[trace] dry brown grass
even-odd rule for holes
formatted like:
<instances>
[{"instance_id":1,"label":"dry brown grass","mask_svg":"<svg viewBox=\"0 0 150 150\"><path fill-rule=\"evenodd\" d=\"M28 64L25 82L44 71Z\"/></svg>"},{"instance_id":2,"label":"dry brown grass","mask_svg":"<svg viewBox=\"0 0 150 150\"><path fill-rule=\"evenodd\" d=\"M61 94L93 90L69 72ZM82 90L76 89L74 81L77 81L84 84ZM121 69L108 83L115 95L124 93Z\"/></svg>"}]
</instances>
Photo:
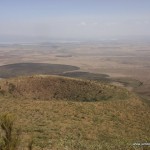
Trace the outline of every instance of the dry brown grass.
<instances>
[{"instance_id":1,"label":"dry brown grass","mask_svg":"<svg viewBox=\"0 0 150 150\"><path fill-rule=\"evenodd\" d=\"M150 142L150 105L149 105L132 94L121 88L116 87L115 91L122 94L127 92L130 96L124 100L115 97L115 100L109 99L109 101L88 102L66 101L57 96L57 100L52 98L48 101L43 101L45 97L41 101L39 97L36 101L32 95L44 96L57 88L63 92L67 91L69 85L73 88L72 92L81 91L81 95L85 89L97 90L104 87L104 91L109 90L108 95L110 91L115 95L114 90L115 86L99 84L92 82L74 79L69 79L57 77L41 76L37 76L35 77L21 78L8 80L7 82L1 83L1 90L0 103L0 113L6 112L15 115L17 119L16 122L16 128L21 127L23 133L22 136L21 147L26 147L30 137L32 136L34 140L33 146L35 150L46 150L50 149L55 150L100 150L114 150L118 149L123 150L133 150L135 149L140 150L142 147L134 147L133 143L139 142L143 143ZM84 89L83 91L76 85L80 85ZM22 93L17 96L18 89ZM49 87L50 83L56 87L51 86ZM148 146L143 149L148 150ZM65 82L63 86L61 85Z\"/></svg>"},{"instance_id":2,"label":"dry brown grass","mask_svg":"<svg viewBox=\"0 0 150 150\"><path fill-rule=\"evenodd\" d=\"M12 115L8 114L2 114L4 115L0 116L0 128L1 132L0 145L0 150L18 150L19 144L20 133L19 130L15 131L14 130L14 119Z\"/></svg>"},{"instance_id":3,"label":"dry brown grass","mask_svg":"<svg viewBox=\"0 0 150 150\"><path fill-rule=\"evenodd\" d=\"M59 100L59 99L63 100L74 101L85 101L89 102L105 100L117 100L115 99L123 100L130 99L128 98L135 97L130 92L123 88L112 85L90 81L75 79L68 78L56 76L44 76L40 75L42 76L37 76L23 77L17 78L1 81L0 86L0 91L1 95L8 96L12 96L17 98L21 98L21 97L34 99L39 100L37 99L44 100L49 100L54 99Z\"/></svg>"},{"instance_id":4,"label":"dry brown grass","mask_svg":"<svg viewBox=\"0 0 150 150\"><path fill-rule=\"evenodd\" d=\"M17 118L17 126L21 126L24 135L22 145L27 142L29 135L35 137L34 142L34 149L41 149L68 149L70 150L75 149L92 149L90 150L99 149L107 149L111 150L120 149L126 149L133 148L132 144L136 142L149 142L150 132L150 114L150 107L145 103L137 99L135 99L124 101L108 101L88 103L88 102L83 103L81 102L76 102L54 101L56 100L48 101L22 100L20 99L10 99L0 98L0 112L8 112L14 114Z\"/></svg>"}]
</instances>

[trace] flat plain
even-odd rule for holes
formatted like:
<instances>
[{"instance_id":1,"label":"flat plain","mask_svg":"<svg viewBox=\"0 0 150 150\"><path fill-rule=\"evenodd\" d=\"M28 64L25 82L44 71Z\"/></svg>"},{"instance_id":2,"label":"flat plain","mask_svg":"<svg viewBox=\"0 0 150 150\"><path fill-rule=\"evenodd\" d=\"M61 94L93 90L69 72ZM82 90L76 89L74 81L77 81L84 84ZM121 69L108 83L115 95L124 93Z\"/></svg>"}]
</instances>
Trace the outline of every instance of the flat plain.
<instances>
[{"instance_id":1,"label":"flat plain","mask_svg":"<svg viewBox=\"0 0 150 150\"><path fill-rule=\"evenodd\" d=\"M46 74L57 74L65 76L82 78L96 80L101 80L108 81L116 85L124 86L130 90L132 90L137 93L144 98L150 99L150 44L147 42L120 42L114 41L108 42L86 42L54 43L50 43L28 44L0 44L0 66L12 64L27 63L38 63L57 64L58 66L57 72L53 72L54 67L49 69L53 71L49 72L44 72ZM29 76L32 71L35 74L42 74L42 71L34 71L35 66L30 64L26 68L22 67L22 74L19 75L29 74ZM10 69L9 70L6 69L5 73L9 73L10 78L12 74L17 74L19 70ZM66 68L63 69L58 67L60 65L70 65L70 70L65 70ZM0 74L1 75L4 67L1 67ZM71 68L71 66L79 68ZM10 70L15 72L9 72Z\"/></svg>"}]
</instances>

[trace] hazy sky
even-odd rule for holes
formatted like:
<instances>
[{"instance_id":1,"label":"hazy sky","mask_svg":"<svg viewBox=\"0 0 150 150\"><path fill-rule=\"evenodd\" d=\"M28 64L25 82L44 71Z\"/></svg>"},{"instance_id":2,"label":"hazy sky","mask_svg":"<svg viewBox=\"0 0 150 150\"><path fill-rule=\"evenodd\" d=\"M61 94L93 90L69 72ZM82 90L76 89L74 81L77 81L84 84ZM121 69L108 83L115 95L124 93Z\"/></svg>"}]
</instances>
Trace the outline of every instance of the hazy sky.
<instances>
[{"instance_id":1,"label":"hazy sky","mask_svg":"<svg viewBox=\"0 0 150 150\"><path fill-rule=\"evenodd\" d=\"M53 39L86 39L90 40L113 39L117 39L121 37L139 38L142 37L150 37L150 0L0 0L0 42L7 41L27 41L34 40L41 41Z\"/></svg>"}]
</instances>

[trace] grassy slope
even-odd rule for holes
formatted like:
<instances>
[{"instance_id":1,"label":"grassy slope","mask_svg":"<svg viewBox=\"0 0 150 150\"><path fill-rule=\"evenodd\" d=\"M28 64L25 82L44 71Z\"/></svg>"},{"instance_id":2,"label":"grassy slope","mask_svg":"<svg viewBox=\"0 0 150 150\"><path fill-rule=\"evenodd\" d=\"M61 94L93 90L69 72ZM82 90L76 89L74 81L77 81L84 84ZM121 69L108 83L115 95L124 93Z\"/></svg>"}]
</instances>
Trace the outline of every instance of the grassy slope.
<instances>
[{"instance_id":1,"label":"grassy slope","mask_svg":"<svg viewBox=\"0 0 150 150\"><path fill-rule=\"evenodd\" d=\"M97 149L106 149L113 150L121 148L128 149L128 145L129 145L135 142L143 142L150 141L150 126L149 128L150 120L150 107L145 103L137 99L128 100L124 101L108 101L88 103L77 102L55 101L56 100L48 101L22 100L0 98L0 112L9 112L13 114L17 117L17 126L20 126L23 131L23 139L29 138L26 135L31 135L35 137L35 143L36 149L46 148L57 149L61 150L67 148L71 150L74 149L88 149L92 150Z\"/></svg>"},{"instance_id":2,"label":"grassy slope","mask_svg":"<svg viewBox=\"0 0 150 150\"><path fill-rule=\"evenodd\" d=\"M51 99L51 101L45 101L35 100L31 98L26 99L23 97L14 98L11 94L9 97L0 96L0 113L9 112L16 116L16 126L20 126L23 131L23 139L24 139L22 147L30 134L31 135L36 138L34 139L35 143L34 145L35 149L56 149L61 150L65 149L74 150L90 150L100 150L133 149L133 146L130 146L135 142L150 142L150 106L137 98L133 96L125 100L116 99L115 101L85 102L77 102L71 101L57 100ZM75 81L80 81L78 80L72 80Z\"/></svg>"},{"instance_id":3,"label":"grassy slope","mask_svg":"<svg viewBox=\"0 0 150 150\"><path fill-rule=\"evenodd\" d=\"M37 99L44 100L59 99L73 101L87 101L94 102L92 101L111 100L117 100L115 99L124 100L134 96L130 92L125 89L111 85L102 83L99 83L91 81L87 81L62 77L56 76L32 76L30 77L23 77L12 79L2 81L0 85L1 86L0 93L5 95L9 95L9 94L15 97L21 97Z\"/></svg>"}]
</instances>

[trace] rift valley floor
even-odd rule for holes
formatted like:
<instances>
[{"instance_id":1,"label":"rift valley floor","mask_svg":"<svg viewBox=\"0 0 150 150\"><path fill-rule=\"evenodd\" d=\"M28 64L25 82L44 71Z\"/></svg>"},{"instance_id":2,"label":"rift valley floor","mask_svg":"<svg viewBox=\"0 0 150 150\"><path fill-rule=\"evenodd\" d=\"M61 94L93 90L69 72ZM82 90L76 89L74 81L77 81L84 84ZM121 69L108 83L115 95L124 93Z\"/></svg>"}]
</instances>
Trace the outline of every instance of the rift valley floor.
<instances>
[{"instance_id":1,"label":"rift valley floor","mask_svg":"<svg viewBox=\"0 0 150 150\"><path fill-rule=\"evenodd\" d=\"M0 44L0 114L11 113L15 118L15 128L21 128L21 134L20 149L26 149L29 139L33 139L33 149L38 150L57 150L105 150L110 150L123 149L128 150L141 149L148 150L150 146L135 146L134 143L150 143L150 68L150 43L109 42L83 43L78 42L72 43L50 43L28 44Z\"/></svg>"}]
</instances>

